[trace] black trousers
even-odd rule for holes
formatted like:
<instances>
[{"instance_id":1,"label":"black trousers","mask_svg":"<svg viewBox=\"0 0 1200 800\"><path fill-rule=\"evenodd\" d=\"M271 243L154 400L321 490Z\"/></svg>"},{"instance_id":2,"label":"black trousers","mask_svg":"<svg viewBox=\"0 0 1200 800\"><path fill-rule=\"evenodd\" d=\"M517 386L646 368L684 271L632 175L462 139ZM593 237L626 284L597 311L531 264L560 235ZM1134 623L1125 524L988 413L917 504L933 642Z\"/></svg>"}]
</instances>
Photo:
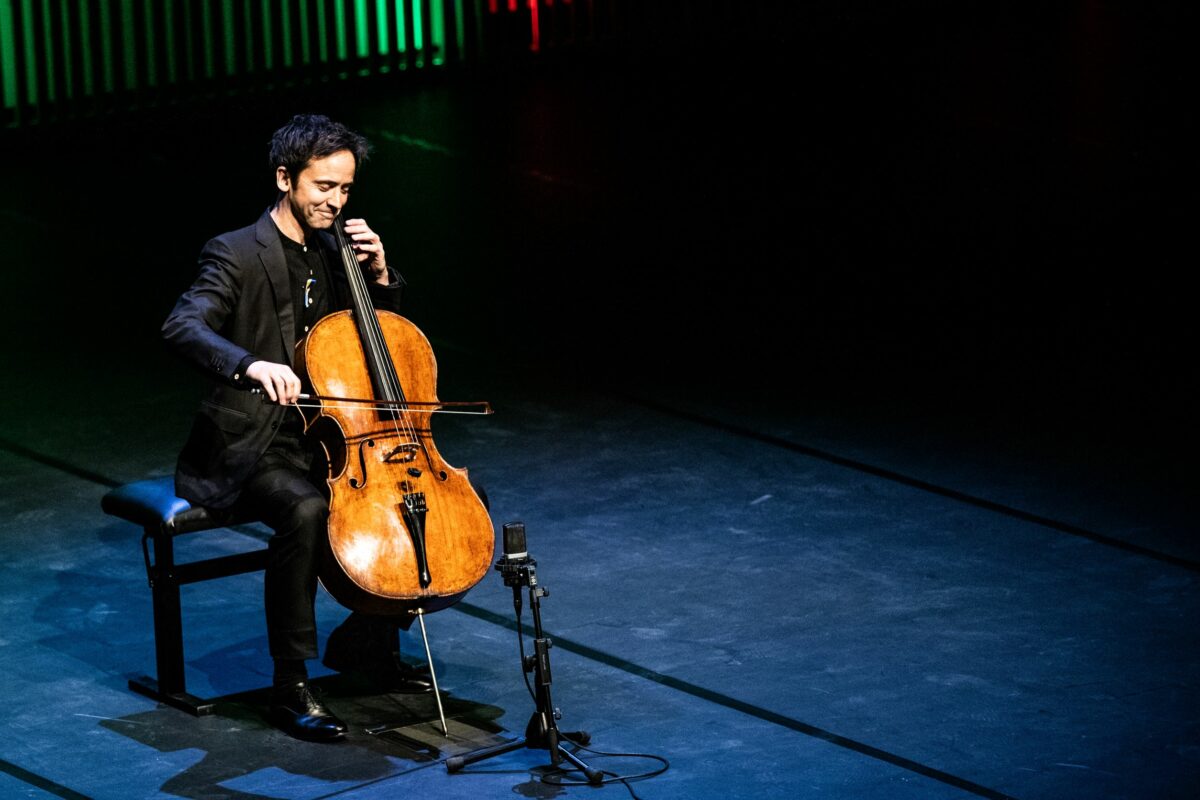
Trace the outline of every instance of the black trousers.
<instances>
[{"instance_id":1,"label":"black trousers","mask_svg":"<svg viewBox=\"0 0 1200 800\"><path fill-rule=\"evenodd\" d=\"M238 514L261 520L275 532L268 544L269 553L264 582L264 602L270 655L277 659L310 659L318 656L314 607L320 554L327 531L328 503L325 494L310 477L312 457L297 435L281 430L248 480L237 502Z\"/></svg>"}]
</instances>

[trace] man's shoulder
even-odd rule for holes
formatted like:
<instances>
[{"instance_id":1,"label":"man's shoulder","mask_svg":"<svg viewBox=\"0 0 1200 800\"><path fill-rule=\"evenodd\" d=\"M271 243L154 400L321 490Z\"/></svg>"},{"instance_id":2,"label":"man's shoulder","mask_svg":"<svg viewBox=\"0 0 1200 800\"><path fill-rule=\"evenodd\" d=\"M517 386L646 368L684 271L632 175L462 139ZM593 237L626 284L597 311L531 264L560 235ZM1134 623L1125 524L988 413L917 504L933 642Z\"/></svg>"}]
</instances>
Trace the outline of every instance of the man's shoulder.
<instances>
[{"instance_id":1,"label":"man's shoulder","mask_svg":"<svg viewBox=\"0 0 1200 800\"><path fill-rule=\"evenodd\" d=\"M269 215L265 214L255 222L249 225L214 236L206 245L206 249L218 248L230 250L239 253L256 250L271 243L270 233L272 228Z\"/></svg>"}]
</instances>

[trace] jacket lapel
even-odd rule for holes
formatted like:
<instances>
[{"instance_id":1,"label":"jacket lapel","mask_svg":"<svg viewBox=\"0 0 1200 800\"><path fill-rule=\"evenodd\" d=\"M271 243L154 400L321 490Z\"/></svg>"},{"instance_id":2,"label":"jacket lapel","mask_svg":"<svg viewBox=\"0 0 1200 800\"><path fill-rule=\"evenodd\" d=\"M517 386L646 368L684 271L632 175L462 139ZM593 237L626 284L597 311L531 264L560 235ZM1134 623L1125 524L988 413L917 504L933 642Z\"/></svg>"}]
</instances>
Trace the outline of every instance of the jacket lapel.
<instances>
[{"instance_id":1,"label":"jacket lapel","mask_svg":"<svg viewBox=\"0 0 1200 800\"><path fill-rule=\"evenodd\" d=\"M278 321L282 348L289 366L293 366L295 337L295 318L286 259L276 226L271 218L268 210L259 219L256 228L256 237L260 246L259 257L262 265L267 274L274 296L275 314Z\"/></svg>"}]
</instances>

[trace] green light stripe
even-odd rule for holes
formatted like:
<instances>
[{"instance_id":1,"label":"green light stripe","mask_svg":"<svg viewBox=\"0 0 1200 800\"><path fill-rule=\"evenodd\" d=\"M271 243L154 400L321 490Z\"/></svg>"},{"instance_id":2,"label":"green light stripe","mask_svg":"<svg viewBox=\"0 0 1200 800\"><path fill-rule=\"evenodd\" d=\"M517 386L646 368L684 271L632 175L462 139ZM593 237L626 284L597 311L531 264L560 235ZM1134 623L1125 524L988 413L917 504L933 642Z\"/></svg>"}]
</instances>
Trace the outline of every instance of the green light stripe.
<instances>
[{"instance_id":1,"label":"green light stripe","mask_svg":"<svg viewBox=\"0 0 1200 800\"><path fill-rule=\"evenodd\" d=\"M301 62L305 65L309 65L312 60L311 48L309 38L308 4L307 0L300 0L299 7L300 38L301 44Z\"/></svg>"},{"instance_id":2,"label":"green light stripe","mask_svg":"<svg viewBox=\"0 0 1200 800\"><path fill-rule=\"evenodd\" d=\"M166 45L165 49L166 59L167 82L175 85L178 81L177 63L174 45L175 39L174 3L165 3L163 7L163 23Z\"/></svg>"},{"instance_id":3,"label":"green light stripe","mask_svg":"<svg viewBox=\"0 0 1200 800\"><path fill-rule=\"evenodd\" d=\"M91 17L88 5L84 0L79 0L77 4L79 13L79 24L81 43L81 50L80 57L82 68L82 84L81 91L88 96L92 96L96 93L95 78L93 71L93 60L91 22Z\"/></svg>"},{"instance_id":4,"label":"green light stripe","mask_svg":"<svg viewBox=\"0 0 1200 800\"><path fill-rule=\"evenodd\" d=\"M418 53L418 65L423 64L424 35L423 28L423 19L421 11L421 4L420 0L413 0L410 4L411 12L412 46Z\"/></svg>"},{"instance_id":5,"label":"green light stripe","mask_svg":"<svg viewBox=\"0 0 1200 800\"><path fill-rule=\"evenodd\" d=\"M112 51L112 44L111 5L110 0L100 0L99 7L100 15L101 57L103 76L104 91L110 93L114 91L115 85L114 55Z\"/></svg>"},{"instance_id":6,"label":"green light stripe","mask_svg":"<svg viewBox=\"0 0 1200 800\"><path fill-rule=\"evenodd\" d=\"M244 39L246 58L246 69L249 74L255 70L254 55L257 49L253 37L253 14L250 3L242 3Z\"/></svg>"},{"instance_id":7,"label":"green light stripe","mask_svg":"<svg viewBox=\"0 0 1200 800\"><path fill-rule=\"evenodd\" d=\"M2 81L0 85L0 92L3 96L3 106L10 109L15 108L17 103L16 92L16 59L15 55L16 39L13 28L11 0L3 0L0 4L0 77Z\"/></svg>"},{"instance_id":8,"label":"green light stripe","mask_svg":"<svg viewBox=\"0 0 1200 800\"><path fill-rule=\"evenodd\" d=\"M397 52L404 53L408 50L407 22L406 15L404 10L405 0L394 0L394 12L397 23Z\"/></svg>"},{"instance_id":9,"label":"green light stripe","mask_svg":"<svg viewBox=\"0 0 1200 800\"><path fill-rule=\"evenodd\" d=\"M366 58L369 54L369 50L368 29L366 17L366 0L355 0L355 34L356 50L358 58Z\"/></svg>"},{"instance_id":10,"label":"green light stripe","mask_svg":"<svg viewBox=\"0 0 1200 800\"><path fill-rule=\"evenodd\" d=\"M215 38L212 23L211 10L207 2L201 2L200 6L202 21L203 48L205 77L210 80L215 76L214 52Z\"/></svg>"},{"instance_id":11,"label":"green light stripe","mask_svg":"<svg viewBox=\"0 0 1200 800\"><path fill-rule=\"evenodd\" d=\"M50 0L42 0L43 24L42 38L45 55L42 65L44 67L47 96L47 100L51 102L56 100L55 78L56 73L54 53L55 49L51 34L49 20L51 19Z\"/></svg>"},{"instance_id":12,"label":"green light stripe","mask_svg":"<svg viewBox=\"0 0 1200 800\"><path fill-rule=\"evenodd\" d=\"M125 89L137 89L138 81L135 32L133 16L133 0L121 0L121 38L123 51L122 60L124 67Z\"/></svg>"},{"instance_id":13,"label":"green light stripe","mask_svg":"<svg viewBox=\"0 0 1200 800\"><path fill-rule=\"evenodd\" d=\"M432 40L431 47L436 48L431 57L431 62L436 65L442 65L445 60L445 30L444 7L442 2L432 2L431 7L431 34Z\"/></svg>"},{"instance_id":14,"label":"green light stripe","mask_svg":"<svg viewBox=\"0 0 1200 800\"><path fill-rule=\"evenodd\" d=\"M146 81L149 86L154 87L158 86L158 79L156 59L156 38L154 34L154 3L150 0L143 0L143 6L145 23L146 61Z\"/></svg>"},{"instance_id":15,"label":"green light stripe","mask_svg":"<svg viewBox=\"0 0 1200 800\"><path fill-rule=\"evenodd\" d=\"M465 31L464 10L462 0L454 0L455 14L455 38L457 46L456 49L459 61L464 61L465 45Z\"/></svg>"},{"instance_id":16,"label":"green light stripe","mask_svg":"<svg viewBox=\"0 0 1200 800\"><path fill-rule=\"evenodd\" d=\"M34 0L23 0L22 15L23 40L25 44L25 96L31 104L41 100L37 93L37 62L35 58L34 48L30 47L34 40Z\"/></svg>"},{"instance_id":17,"label":"green light stripe","mask_svg":"<svg viewBox=\"0 0 1200 800\"><path fill-rule=\"evenodd\" d=\"M70 31L72 30L70 10L68 6L69 0L59 0L59 17L62 29L60 46L63 56L61 60L63 70L65 99L73 98L75 94L74 79L71 69L67 66L73 58L73 53L70 42Z\"/></svg>"},{"instance_id":18,"label":"green light stripe","mask_svg":"<svg viewBox=\"0 0 1200 800\"><path fill-rule=\"evenodd\" d=\"M234 17L233 0L223 0L222 15L225 52L225 75L230 76L237 75L236 54L236 45L232 21Z\"/></svg>"},{"instance_id":19,"label":"green light stripe","mask_svg":"<svg viewBox=\"0 0 1200 800\"><path fill-rule=\"evenodd\" d=\"M270 0L262 0L261 6L262 10L261 16L263 37L263 65L265 70L269 70L273 68L274 64L274 55L272 43L271 28L271 21Z\"/></svg>"},{"instance_id":20,"label":"green light stripe","mask_svg":"<svg viewBox=\"0 0 1200 800\"><path fill-rule=\"evenodd\" d=\"M194 42L192 26L191 0L183 0L184 6L181 10L180 23L182 28L183 52L182 70L180 76L181 80L192 81L196 79L196 58L194 50Z\"/></svg>"},{"instance_id":21,"label":"green light stripe","mask_svg":"<svg viewBox=\"0 0 1200 800\"><path fill-rule=\"evenodd\" d=\"M347 51L347 36L345 14L345 9L342 3L335 3L335 29L337 45L337 57L339 61L344 61L348 58Z\"/></svg>"},{"instance_id":22,"label":"green light stripe","mask_svg":"<svg viewBox=\"0 0 1200 800\"><path fill-rule=\"evenodd\" d=\"M377 51L379 55L387 55L389 51L388 16L387 0L376 0L377 30Z\"/></svg>"},{"instance_id":23,"label":"green light stripe","mask_svg":"<svg viewBox=\"0 0 1200 800\"><path fill-rule=\"evenodd\" d=\"M284 66L290 68L294 65L292 46L290 8L290 4L284 3L280 5L281 11L282 47L283 51L282 57Z\"/></svg>"},{"instance_id":24,"label":"green light stripe","mask_svg":"<svg viewBox=\"0 0 1200 800\"><path fill-rule=\"evenodd\" d=\"M327 37L326 12L323 4L317 6L317 30L319 61L326 64L329 60Z\"/></svg>"}]
</instances>

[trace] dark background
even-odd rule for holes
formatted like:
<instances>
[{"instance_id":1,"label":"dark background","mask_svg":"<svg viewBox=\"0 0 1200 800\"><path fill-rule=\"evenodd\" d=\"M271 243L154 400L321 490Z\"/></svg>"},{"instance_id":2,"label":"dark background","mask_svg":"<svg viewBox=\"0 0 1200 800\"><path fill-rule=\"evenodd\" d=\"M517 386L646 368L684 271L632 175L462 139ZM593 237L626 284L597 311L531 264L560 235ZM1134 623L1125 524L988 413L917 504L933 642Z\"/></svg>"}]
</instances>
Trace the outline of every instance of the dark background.
<instances>
[{"instance_id":1,"label":"dark background","mask_svg":"<svg viewBox=\"0 0 1200 800\"><path fill-rule=\"evenodd\" d=\"M1184 288L1185 216L1193 191L1183 176L1185 27L1172 7L1090 2L1026 5L875 2L731 5L656 3L629 10L621 35L596 43L503 58L468 69L225 93L5 131L3 226L9 258L3 302L5 355L16 363L61 364L68 385L73 371L133 360L177 377L157 348L157 326L194 273L196 253L208 236L252 222L274 195L264 156L270 133L296 111L326 112L368 133L377 150L360 177L351 209L372 221L410 285L408 315L436 341L503 363L509 359L632 393L651 385L786 405L807 398L870 406L901 404L1061 433L1064 425L1152 449L1177 447L1191 397L1183 389L1191 354L1190 292Z\"/></svg>"}]
</instances>

